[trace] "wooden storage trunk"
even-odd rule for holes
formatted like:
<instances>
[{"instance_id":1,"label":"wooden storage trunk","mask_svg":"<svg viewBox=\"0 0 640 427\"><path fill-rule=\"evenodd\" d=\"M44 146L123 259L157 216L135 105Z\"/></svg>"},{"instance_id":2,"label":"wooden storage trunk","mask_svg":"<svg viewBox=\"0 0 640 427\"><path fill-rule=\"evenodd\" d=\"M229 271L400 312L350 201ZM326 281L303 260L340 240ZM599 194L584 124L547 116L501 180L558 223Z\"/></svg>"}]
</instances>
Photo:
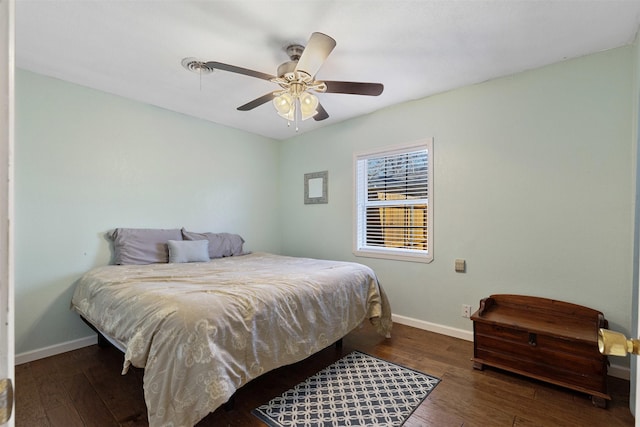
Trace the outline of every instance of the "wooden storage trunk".
<instances>
[{"instance_id":1,"label":"wooden storage trunk","mask_svg":"<svg viewBox=\"0 0 640 427\"><path fill-rule=\"evenodd\" d=\"M606 407L606 402L610 397L607 392L607 357L599 353L597 341L598 328L607 328L607 322L601 312L575 304L538 297L501 294L482 299L479 310L471 316L474 326L474 368L482 370L486 365L505 370L589 394L595 406Z\"/></svg>"}]
</instances>

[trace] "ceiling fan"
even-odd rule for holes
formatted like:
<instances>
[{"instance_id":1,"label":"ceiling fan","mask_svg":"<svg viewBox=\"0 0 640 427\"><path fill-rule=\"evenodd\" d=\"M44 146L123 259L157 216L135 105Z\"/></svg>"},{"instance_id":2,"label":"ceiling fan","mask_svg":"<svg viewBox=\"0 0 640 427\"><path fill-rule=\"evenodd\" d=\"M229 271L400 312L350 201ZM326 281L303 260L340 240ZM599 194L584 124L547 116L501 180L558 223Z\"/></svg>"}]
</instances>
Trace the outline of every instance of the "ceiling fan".
<instances>
[{"instance_id":1,"label":"ceiling fan","mask_svg":"<svg viewBox=\"0 0 640 427\"><path fill-rule=\"evenodd\" d=\"M349 82L343 81L315 80L316 74L336 45L336 41L328 35L318 32L313 32L306 46L295 44L290 45L285 48L290 60L280 65L277 70L277 76L236 66L213 61L185 64L183 60L185 67L194 71L201 69L209 71L216 69L245 75L270 81L278 84L280 89L266 94L238 107L239 111L248 111L271 101L279 115L287 120L289 124L295 121L297 130L298 119L305 120L312 117L317 121L326 120L329 116L312 92L321 93L337 93L358 95L377 96L381 94L384 88L383 84L379 83Z\"/></svg>"}]
</instances>

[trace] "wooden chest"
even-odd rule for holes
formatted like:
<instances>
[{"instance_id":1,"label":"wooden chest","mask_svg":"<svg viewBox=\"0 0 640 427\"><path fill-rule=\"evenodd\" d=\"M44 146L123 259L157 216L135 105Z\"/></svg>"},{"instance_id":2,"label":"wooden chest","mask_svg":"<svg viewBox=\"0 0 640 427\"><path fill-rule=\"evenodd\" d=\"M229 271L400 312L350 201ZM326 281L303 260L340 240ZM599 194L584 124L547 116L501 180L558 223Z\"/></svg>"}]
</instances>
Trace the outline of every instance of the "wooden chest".
<instances>
[{"instance_id":1,"label":"wooden chest","mask_svg":"<svg viewBox=\"0 0 640 427\"><path fill-rule=\"evenodd\" d=\"M601 312L575 304L538 297L501 294L482 299L479 310L471 316L474 326L474 368L482 369L487 365L586 393L591 395L593 404L600 407L606 407L606 402L610 397L607 392L607 357L599 353L597 341L598 328L607 328L607 322Z\"/></svg>"}]
</instances>

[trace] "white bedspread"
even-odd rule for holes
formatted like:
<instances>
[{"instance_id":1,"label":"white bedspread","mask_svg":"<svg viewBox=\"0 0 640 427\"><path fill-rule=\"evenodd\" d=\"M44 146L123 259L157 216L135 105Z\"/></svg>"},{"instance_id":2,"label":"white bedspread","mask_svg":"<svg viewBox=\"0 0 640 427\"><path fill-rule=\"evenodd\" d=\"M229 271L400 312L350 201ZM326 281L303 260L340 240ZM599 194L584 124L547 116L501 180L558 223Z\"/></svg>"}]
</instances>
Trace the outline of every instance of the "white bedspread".
<instances>
[{"instance_id":1,"label":"white bedspread","mask_svg":"<svg viewBox=\"0 0 640 427\"><path fill-rule=\"evenodd\" d=\"M382 335L389 336L391 328L391 313L388 301L372 270L362 264L288 257L258 253L242 256L217 259L205 263L108 266L92 269L78 281L72 301L72 309L126 348L123 372L131 365L144 369L144 390L150 426L192 426L228 400L237 389L252 379L272 369L299 361L337 341L366 319L370 319Z\"/></svg>"}]
</instances>

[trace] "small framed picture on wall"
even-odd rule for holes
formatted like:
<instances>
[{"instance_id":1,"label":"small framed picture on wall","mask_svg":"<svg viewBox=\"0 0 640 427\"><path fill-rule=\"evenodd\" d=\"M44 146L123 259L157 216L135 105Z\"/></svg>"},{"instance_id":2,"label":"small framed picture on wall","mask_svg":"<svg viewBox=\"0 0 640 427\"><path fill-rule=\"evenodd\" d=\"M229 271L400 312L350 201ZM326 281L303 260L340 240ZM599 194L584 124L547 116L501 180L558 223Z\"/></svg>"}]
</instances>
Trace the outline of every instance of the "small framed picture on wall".
<instances>
[{"instance_id":1,"label":"small framed picture on wall","mask_svg":"<svg viewBox=\"0 0 640 427\"><path fill-rule=\"evenodd\" d=\"M328 203L328 171L321 171L323 172L306 173L304 176L304 204L324 204Z\"/></svg>"}]
</instances>

